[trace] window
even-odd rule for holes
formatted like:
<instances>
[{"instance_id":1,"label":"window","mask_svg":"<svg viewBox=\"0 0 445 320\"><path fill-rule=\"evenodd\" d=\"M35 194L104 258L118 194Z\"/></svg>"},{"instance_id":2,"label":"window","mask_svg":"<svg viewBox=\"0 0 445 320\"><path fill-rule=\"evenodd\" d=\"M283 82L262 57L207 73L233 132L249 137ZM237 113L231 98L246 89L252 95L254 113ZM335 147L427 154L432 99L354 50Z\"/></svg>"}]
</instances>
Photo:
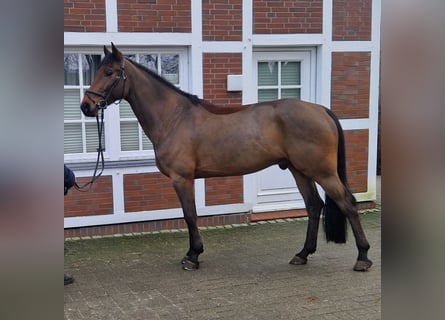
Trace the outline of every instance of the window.
<instances>
[{"instance_id":1,"label":"window","mask_svg":"<svg viewBox=\"0 0 445 320\"><path fill-rule=\"evenodd\" d=\"M89 88L102 57L101 48L86 51L66 49L64 56L64 152L66 161L90 161L95 160L98 141L96 119L84 116L80 110L80 102L84 94L85 90ZM104 156L109 160L128 160L140 158L154 157L152 144L142 130L128 102L122 100L118 106L111 106L105 111L104 128L104 142L105 149ZM156 72L179 88L187 91L187 53L185 49L166 50L144 49L140 48L134 49L122 49L123 54L128 58L133 60Z\"/></svg>"},{"instance_id":2,"label":"window","mask_svg":"<svg viewBox=\"0 0 445 320\"><path fill-rule=\"evenodd\" d=\"M290 98L300 99L309 101L314 99L313 95L314 91L310 89L314 87L313 80L311 76L311 61L312 51L308 51L282 52L255 52L254 56L255 64L257 95L257 101L261 102L279 99Z\"/></svg>"},{"instance_id":3,"label":"window","mask_svg":"<svg viewBox=\"0 0 445 320\"><path fill-rule=\"evenodd\" d=\"M266 62L258 62L258 102L287 98L295 98L300 99L301 82L300 75L300 62L296 61L270 61Z\"/></svg>"},{"instance_id":4,"label":"window","mask_svg":"<svg viewBox=\"0 0 445 320\"><path fill-rule=\"evenodd\" d=\"M80 102L85 90L91 83L102 56L95 54L69 53L64 55L64 148L64 154L86 154L95 152L98 145L98 139L96 125L96 120L93 118L86 118L79 109Z\"/></svg>"}]
</instances>

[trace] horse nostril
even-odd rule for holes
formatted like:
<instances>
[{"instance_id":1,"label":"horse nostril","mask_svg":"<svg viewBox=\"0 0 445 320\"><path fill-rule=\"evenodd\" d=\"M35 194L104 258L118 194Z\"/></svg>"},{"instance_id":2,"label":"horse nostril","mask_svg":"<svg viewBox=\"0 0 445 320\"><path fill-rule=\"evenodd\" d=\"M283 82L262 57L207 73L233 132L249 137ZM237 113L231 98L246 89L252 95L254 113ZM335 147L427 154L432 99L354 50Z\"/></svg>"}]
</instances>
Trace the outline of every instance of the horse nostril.
<instances>
[{"instance_id":1,"label":"horse nostril","mask_svg":"<svg viewBox=\"0 0 445 320\"><path fill-rule=\"evenodd\" d=\"M81 110L85 113L87 113L89 110L89 104L85 102L81 105Z\"/></svg>"}]
</instances>

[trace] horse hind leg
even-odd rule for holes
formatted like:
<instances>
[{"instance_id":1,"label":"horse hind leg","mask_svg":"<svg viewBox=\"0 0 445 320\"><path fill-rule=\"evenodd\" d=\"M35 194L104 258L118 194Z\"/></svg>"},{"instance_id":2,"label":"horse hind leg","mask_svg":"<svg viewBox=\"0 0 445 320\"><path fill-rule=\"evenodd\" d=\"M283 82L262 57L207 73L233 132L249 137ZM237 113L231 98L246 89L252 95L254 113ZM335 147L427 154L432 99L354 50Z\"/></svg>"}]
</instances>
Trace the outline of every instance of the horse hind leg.
<instances>
[{"instance_id":1,"label":"horse hind leg","mask_svg":"<svg viewBox=\"0 0 445 320\"><path fill-rule=\"evenodd\" d=\"M370 247L363 230L357 210L354 197L348 188L340 180L337 175L335 175L319 180L318 183L322 186L326 193L326 206L331 206L331 208L324 208L327 210L325 215L332 214L327 212L330 210L334 212L340 210L347 218L351 226L355 239L358 250L358 257L353 269L356 271L367 271L372 265L372 261L368 259L367 253Z\"/></svg>"},{"instance_id":2,"label":"horse hind leg","mask_svg":"<svg viewBox=\"0 0 445 320\"><path fill-rule=\"evenodd\" d=\"M289 168L295 179L300 192L301 192L305 203L309 218L308 223L305 242L301 251L299 252L291 259L290 264L299 265L306 264L308 255L314 253L316 250L320 216L323 206L323 202L319 195L313 180L298 172L293 166Z\"/></svg>"}]
</instances>

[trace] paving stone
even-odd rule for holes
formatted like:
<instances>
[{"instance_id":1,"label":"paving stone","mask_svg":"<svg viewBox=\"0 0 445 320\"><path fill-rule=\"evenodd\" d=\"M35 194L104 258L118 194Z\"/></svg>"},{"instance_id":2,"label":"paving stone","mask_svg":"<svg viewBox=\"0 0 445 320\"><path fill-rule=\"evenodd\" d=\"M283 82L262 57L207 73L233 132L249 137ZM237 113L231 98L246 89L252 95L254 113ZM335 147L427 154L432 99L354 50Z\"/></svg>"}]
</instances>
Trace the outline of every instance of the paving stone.
<instances>
[{"instance_id":1,"label":"paving stone","mask_svg":"<svg viewBox=\"0 0 445 320\"><path fill-rule=\"evenodd\" d=\"M66 320L119 319L318 319L326 320L345 319L381 319L381 252L380 211L361 215L362 224L371 246L369 257L375 262L368 272L354 272L352 268L358 253L350 229L348 243L341 245L326 242L320 226L317 252L309 257L307 265L297 266L287 263L301 248L305 239L307 222L299 219L278 223L259 223L242 227L227 226L213 229L207 228L200 230L204 243L205 252L200 256L200 269L192 272L183 271L180 262L188 248L188 232L178 232L139 234L135 236L105 237L99 239L81 239L65 242L65 271L74 275L75 283L64 287L64 311Z\"/></svg>"}]
</instances>

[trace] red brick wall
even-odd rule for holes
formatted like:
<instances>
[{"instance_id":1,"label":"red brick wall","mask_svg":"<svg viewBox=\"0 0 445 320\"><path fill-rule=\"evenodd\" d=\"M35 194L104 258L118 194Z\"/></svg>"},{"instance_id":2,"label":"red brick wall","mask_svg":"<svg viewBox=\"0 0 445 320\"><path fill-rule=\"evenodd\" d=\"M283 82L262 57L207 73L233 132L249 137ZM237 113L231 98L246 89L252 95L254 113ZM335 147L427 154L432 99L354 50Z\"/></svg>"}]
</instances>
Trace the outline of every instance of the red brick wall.
<instances>
[{"instance_id":1,"label":"red brick wall","mask_svg":"<svg viewBox=\"0 0 445 320\"><path fill-rule=\"evenodd\" d=\"M105 32L106 28L105 19L105 0L64 0L64 32Z\"/></svg>"},{"instance_id":2,"label":"red brick wall","mask_svg":"<svg viewBox=\"0 0 445 320\"><path fill-rule=\"evenodd\" d=\"M222 0L218 1L210 0L202 0L203 40L208 41L242 41L242 0Z\"/></svg>"},{"instance_id":3,"label":"red brick wall","mask_svg":"<svg viewBox=\"0 0 445 320\"><path fill-rule=\"evenodd\" d=\"M254 16L253 21L255 34L277 34L300 33L322 33L322 0L253 0Z\"/></svg>"},{"instance_id":4,"label":"red brick wall","mask_svg":"<svg viewBox=\"0 0 445 320\"><path fill-rule=\"evenodd\" d=\"M341 41L348 40L371 40L371 10L372 0L333 0L333 32L332 36L333 40L337 40Z\"/></svg>"},{"instance_id":5,"label":"red brick wall","mask_svg":"<svg viewBox=\"0 0 445 320\"><path fill-rule=\"evenodd\" d=\"M145 173L143 174L128 174L124 175L124 192L125 212L131 212L176 208L180 208L181 206L170 180L160 173Z\"/></svg>"},{"instance_id":6,"label":"red brick wall","mask_svg":"<svg viewBox=\"0 0 445 320\"><path fill-rule=\"evenodd\" d=\"M191 1L187 0L118 0L118 32L191 32Z\"/></svg>"},{"instance_id":7,"label":"red brick wall","mask_svg":"<svg viewBox=\"0 0 445 320\"><path fill-rule=\"evenodd\" d=\"M332 52L332 70L331 79L332 83L331 92L331 105L332 109L339 118L367 118L369 115L369 99L370 77L370 52Z\"/></svg>"},{"instance_id":8,"label":"red brick wall","mask_svg":"<svg viewBox=\"0 0 445 320\"><path fill-rule=\"evenodd\" d=\"M88 191L84 192L80 192L74 188L70 189L68 193L64 198L64 216L66 217L95 215L112 214L113 212L113 201L112 180L112 176L102 176L97 180L96 180ZM76 180L79 185L82 185L91 180L89 176L84 178L77 178Z\"/></svg>"},{"instance_id":9,"label":"red brick wall","mask_svg":"<svg viewBox=\"0 0 445 320\"><path fill-rule=\"evenodd\" d=\"M203 74L204 88L204 99L208 100L213 103L219 105L234 104L239 105L242 101L242 97L241 92L227 92L227 75L232 74L242 74L242 53L204 53L203 58L203 68L204 76Z\"/></svg>"},{"instance_id":10,"label":"red brick wall","mask_svg":"<svg viewBox=\"0 0 445 320\"><path fill-rule=\"evenodd\" d=\"M353 193L362 192L367 192L368 154L369 133L367 129L362 130L348 130L344 132L345 137L347 164L347 176L349 185Z\"/></svg>"},{"instance_id":11,"label":"red brick wall","mask_svg":"<svg viewBox=\"0 0 445 320\"><path fill-rule=\"evenodd\" d=\"M138 222L122 224L99 226L65 229L64 232L65 238L74 237L105 235L116 234L123 234L135 232L135 233L146 232L151 232L163 230L178 229L182 229L186 228L186 224L184 218L176 219ZM237 214L198 217L198 226L203 227L248 223L250 215L249 213L240 213Z\"/></svg>"},{"instance_id":12,"label":"red brick wall","mask_svg":"<svg viewBox=\"0 0 445 320\"><path fill-rule=\"evenodd\" d=\"M206 206L226 204L243 203L243 180L242 176L237 176L235 177L228 177L208 178L205 180L206 202Z\"/></svg>"}]
</instances>

